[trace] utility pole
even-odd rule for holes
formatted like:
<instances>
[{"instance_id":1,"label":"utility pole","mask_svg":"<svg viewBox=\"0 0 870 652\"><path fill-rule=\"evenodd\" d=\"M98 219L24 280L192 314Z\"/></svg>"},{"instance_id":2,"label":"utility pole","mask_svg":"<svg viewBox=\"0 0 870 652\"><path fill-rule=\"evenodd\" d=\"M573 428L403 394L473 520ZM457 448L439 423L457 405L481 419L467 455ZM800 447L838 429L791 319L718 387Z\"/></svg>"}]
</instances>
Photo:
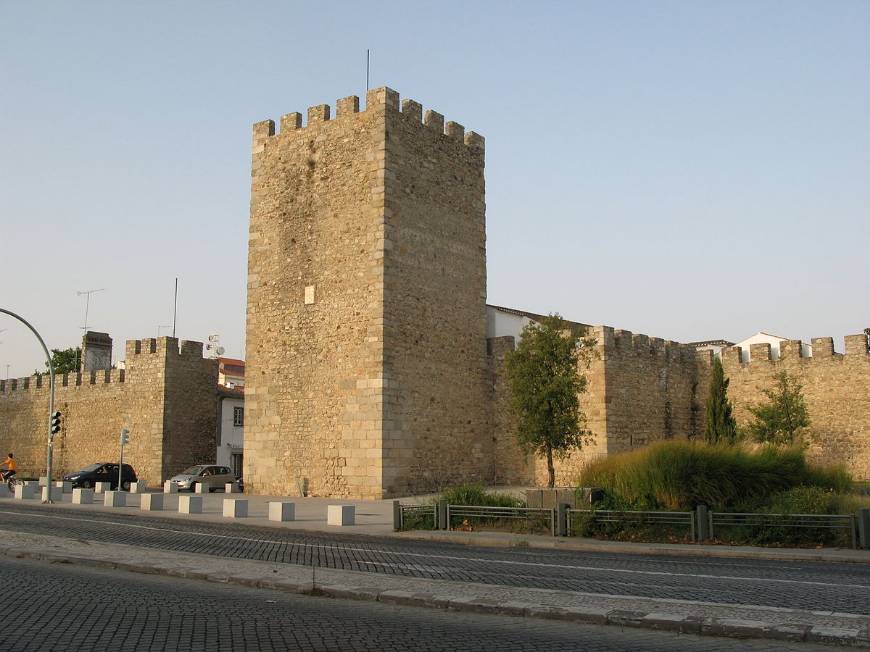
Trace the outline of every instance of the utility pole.
<instances>
[{"instance_id":1,"label":"utility pole","mask_svg":"<svg viewBox=\"0 0 870 652\"><path fill-rule=\"evenodd\" d=\"M51 493L53 450L53 441L54 435L53 428L55 392L55 377L54 366L49 352L42 337L30 323L22 317L11 311L0 307L0 313L6 314L16 319L28 327L38 340L46 357L46 361L49 368L50 381L48 434L46 459L47 463L46 472L46 485L47 489L44 502L51 503ZM7 366L7 377L8 375L8 364Z\"/></svg>"},{"instance_id":2,"label":"utility pole","mask_svg":"<svg viewBox=\"0 0 870 652\"><path fill-rule=\"evenodd\" d=\"M127 428L123 428L120 433L119 444L120 442L120 452L119 471L117 489L119 491L123 490L123 459L124 447L129 441L129 431Z\"/></svg>"}]
</instances>

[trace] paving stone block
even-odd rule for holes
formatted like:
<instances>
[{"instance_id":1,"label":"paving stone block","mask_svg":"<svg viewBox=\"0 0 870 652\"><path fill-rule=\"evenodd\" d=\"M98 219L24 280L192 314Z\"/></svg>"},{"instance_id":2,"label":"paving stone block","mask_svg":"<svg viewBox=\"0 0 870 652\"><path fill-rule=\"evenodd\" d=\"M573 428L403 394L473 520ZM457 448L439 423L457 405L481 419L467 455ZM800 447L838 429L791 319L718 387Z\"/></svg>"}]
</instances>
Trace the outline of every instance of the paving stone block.
<instances>
[{"instance_id":1,"label":"paving stone block","mask_svg":"<svg viewBox=\"0 0 870 652\"><path fill-rule=\"evenodd\" d=\"M352 526L355 522L355 505L328 505L327 516L327 524L333 526Z\"/></svg>"},{"instance_id":2,"label":"paving stone block","mask_svg":"<svg viewBox=\"0 0 870 652\"><path fill-rule=\"evenodd\" d=\"M15 485L14 489L15 493L14 495L15 499L33 499L36 495L37 483L33 482L28 482Z\"/></svg>"},{"instance_id":3,"label":"paving stone block","mask_svg":"<svg viewBox=\"0 0 870 652\"><path fill-rule=\"evenodd\" d=\"M106 491L104 494L104 506L109 507L122 507L126 506L126 493L118 491Z\"/></svg>"},{"instance_id":4,"label":"paving stone block","mask_svg":"<svg viewBox=\"0 0 870 652\"><path fill-rule=\"evenodd\" d=\"M50 487L43 486L41 489L41 496L43 502L48 500L55 501L62 501L63 497L63 488L55 486Z\"/></svg>"},{"instance_id":5,"label":"paving stone block","mask_svg":"<svg viewBox=\"0 0 870 652\"><path fill-rule=\"evenodd\" d=\"M860 628L844 628L815 625L811 627L807 633L806 641L831 645L846 646L857 645L861 632Z\"/></svg>"},{"instance_id":6,"label":"paving stone block","mask_svg":"<svg viewBox=\"0 0 870 652\"><path fill-rule=\"evenodd\" d=\"M147 493L140 496L140 510L145 511L162 511L164 507L164 495L156 493Z\"/></svg>"},{"instance_id":7,"label":"paving stone block","mask_svg":"<svg viewBox=\"0 0 870 652\"><path fill-rule=\"evenodd\" d=\"M647 614L641 621L640 626L654 629L699 634L701 630L701 618L693 616L678 614L651 612Z\"/></svg>"},{"instance_id":8,"label":"paving stone block","mask_svg":"<svg viewBox=\"0 0 870 652\"><path fill-rule=\"evenodd\" d=\"M238 499L228 498L223 500L223 516L229 518L244 518L248 516L248 499Z\"/></svg>"},{"instance_id":9,"label":"paving stone block","mask_svg":"<svg viewBox=\"0 0 870 652\"><path fill-rule=\"evenodd\" d=\"M275 501L270 501L268 504L268 520L273 521L286 522L295 520L295 503L291 502Z\"/></svg>"},{"instance_id":10,"label":"paving stone block","mask_svg":"<svg viewBox=\"0 0 870 652\"><path fill-rule=\"evenodd\" d=\"M763 638L771 627L769 623L762 621L748 620L728 618L705 618L701 625L701 632L708 635L741 638Z\"/></svg>"},{"instance_id":11,"label":"paving stone block","mask_svg":"<svg viewBox=\"0 0 870 652\"><path fill-rule=\"evenodd\" d=\"M648 614L642 611L624 610L616 609L618 610L612 610L607 613L607 623L624 626L639 627L643 626L644 620Z\"/></svg>"},{"instance_id":12,"label":"paving stone block","mask_svg":"<svg viewBox=\"0 0 870 652\"><path fill-rule=\"evenodd\" d=\"M94 493L93 489L85 488L74 488L72 494L72 503L81 505L84 504L92 504Z\"/></svg>"},{"instance_id":13,"label":"paving stone block","mask_svg":"<svg viewBox=\"0 0 870 652\"><path fill-rule=\"evenodd\" d=\"M184 495L180 495L178 501L178 512L185 514L198 514L202 513L202 496Z\"/></svg>"}]
</instances>

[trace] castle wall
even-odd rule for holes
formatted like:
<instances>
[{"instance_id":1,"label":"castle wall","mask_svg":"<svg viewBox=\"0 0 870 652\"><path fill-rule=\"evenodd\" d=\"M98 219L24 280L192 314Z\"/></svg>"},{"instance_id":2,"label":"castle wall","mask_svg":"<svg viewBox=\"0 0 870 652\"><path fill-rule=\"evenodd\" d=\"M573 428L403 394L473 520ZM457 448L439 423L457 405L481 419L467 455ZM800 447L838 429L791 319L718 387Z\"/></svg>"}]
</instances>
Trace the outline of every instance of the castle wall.
<instances>
[{"instance_id":1,"label":"castle wall","mask_svg":"<svg viewBox=\"0 0 870 652\"><path fill-rule=\"evenodd\" d=\"M692 347L604 326L595 326L587 334L596 341L588 366L582 361L580 371L587 379L587 389L580 396L580 404L592 439L581 448L554 460L557 486L575 486L582 469L591 462L607 455L633 449L659 440L673 438L685 439L703 434L703 399L697 399L706 386L706 366L700 364ZM493 376L492 420L496 445L496 465L494 477L498 483L545 485L549 477L544 456L534 456L530 475L525 475L525 458L516 443L513 417L510 410L510 393L504 367L504 355L513 348L513 338L490 338L490 363Z\"/></svg>"},{"instance_id":2,"label":"castle wall","mask_svg":"<svg viewBox=\"0 0 870 652\"><path fill-rule=\"evenodd\" d=\"M249 244L245 407L245 482L256 493L294 494L306 489L313 495L376 497L381 493L383 358L383 307L385 98L382 92L369 93L367 110L359 112L357 97L338 101L338 114L331 119L328 105L311 107L304 129L298 112L283 116L279 134L270 120L254 126L251 214Z\"/></svg>"},{"instance_id":3,"label":"castle wall","mask_svg":"<svg viewBox=\"0 0 870 652\"><path fill-rule=\"evenodd\" d=\"M183 342L181 354L176 338L127 341L125 370L104 370L81 374L65 374L56 377L55 406L62 414L62 428L54 440L53 473L57 475L77 470L91 463L117 460L119 455L119 437L122 427L130 429L130 442L125 448L125 461L133 466L141 480L156 485L180 467L213 460L216 423L216 362L201 358L201 344ZM0 381L0 448L15 452L21 475L37 477L45 473L49 383L47 376ZM194 357L198 344L199 360ZM171 463L164 464L167 455Z\"/></svg>"},{"instance_id":4,"label":"castle wall","mask_svg":"<svg viewBox=\"0 0 870 652\"><path fill-rule=\"evenodd\" d=\"M739 426L744 426L753 419L747 407L766 401L762 391L773 387L775 374L784 371L800 381L810 418L810 458L821 463L843 463L857 479L870 479L870 360L866 335L846 336L844 353L834 353L833 338L817 338L812 340L812 357L801 357L801 343L798 339L781 343L779 360L771 360L769 345L752 345L750 362L742 363L740 347L733 347L723 352L722 361L725 372L730 381L728 392L734 407L734 414Z\"/></svg>"},{"instance_id":5,"label":"castle wall","mask_svg":"<svg viewBox=\"0 0 870 652\"><path fill-rule=\"evenodd\" d=\"M53 466L55 474L70 472L93 462L117 460L119 452L118 438L126 416L123 409L126 387L123 371L111 370L84 374L73 373L56 376L55 406L62 414L62 431L55 437L53 451ZM44 376L0 381L0 447L4 454L13 451L18 462L18 472L21 477L38 477L45 474L49 394L49 377Z\"/></svg>"},{"instance_id":6,"label":"castle wall","mask_svg":"<svg viewBox=\"0 0 870 652\"><path fill-rule=\"evenodd\" d=\"M399 495L436 489L446 484L486 480L492 468L493 444L488 421L488 386L486 354L486 284L483 138L430 110L423 114L421 105L411 100L403 100L400 112L398 94L387 90L386 119L384 238L384 372L383 487L386 495Z\"/></svg>"},{"instance_id":7,"label":"castle wall","mask_svg":"<svg viewBox=\"0 0 870 652\"><path fill-rule=\"evenodd\" d=\"M497 485L520 486L535 484L536 460L519 445L515 432L515 424L512 408L512 397L506 370L506 355L515 349L515 338L511 336L491 337L487 341L491 393L489 398L490 424L494 449L490 482Z\"/></svg>"},{"instance_id":8,"label":"castle wall","mask_svg":"<svg viewBox=\"0 0 870 652\"><path fill-rule=\"evenodd\" d=\"M310 108L305 128L299 114L283 116L278 134L271 120L254 125L248 291L245 462L245 483L258 493L297 492L306 488L310 494L375 498L430 486L452 478L482 479L481 467L491 465L491 445L487 426L485 338L485 248L483 188L483 139L429 111L424 124L420 104L406 101L401 109L396 92L383 88L370 91L362 113L356 97L341 99L334 119L327 104Z\"/></svg>"}]
</instances>

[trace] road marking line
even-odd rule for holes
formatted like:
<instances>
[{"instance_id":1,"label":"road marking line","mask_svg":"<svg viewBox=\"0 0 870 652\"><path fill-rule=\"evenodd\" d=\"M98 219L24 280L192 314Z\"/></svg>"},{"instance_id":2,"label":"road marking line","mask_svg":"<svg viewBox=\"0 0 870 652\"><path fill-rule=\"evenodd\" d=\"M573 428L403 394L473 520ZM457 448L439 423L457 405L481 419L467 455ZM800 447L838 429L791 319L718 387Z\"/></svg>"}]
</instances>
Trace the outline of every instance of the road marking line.
<instances>
[{"instance_id":1,"label":"road marking line","mask_svg":"<svg viewBox=\"0 0 870 652\"><path fill-rule=\"evenodd\" d=\"M0 513L21 516L95 523L99 524L175 533L187 536L197 536L266 544L291 545L310 548L324 548L341 551L391 555L483 563L489 563L569 570L577 570L642 575L740 581L766 583L789 584L838 588L852 588L870 590L870 586L863 585L769 578L746 577L722 575L684 573L613 568L539 562L530 562L507 560L407 552L363 548L324 543L320 544L313 544L208 533L195 532L105 520L25 513L12 511L0 510Z\"/></svg>"}]
</instances>

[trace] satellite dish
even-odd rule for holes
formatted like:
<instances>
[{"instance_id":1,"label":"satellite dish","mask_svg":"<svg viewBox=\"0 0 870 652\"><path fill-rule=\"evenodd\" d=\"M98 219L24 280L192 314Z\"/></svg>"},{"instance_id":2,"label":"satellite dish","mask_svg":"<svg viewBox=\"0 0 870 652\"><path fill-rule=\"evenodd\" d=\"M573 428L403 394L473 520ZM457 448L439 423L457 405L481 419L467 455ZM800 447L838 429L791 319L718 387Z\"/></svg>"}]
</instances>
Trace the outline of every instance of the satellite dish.
<instances>
[{"instance_id":1,"label":"satellite dish","mask_svg":"<svg viewBox=\"0 0 870 652\"><path fill-rule=\"evenodd\" d=\"M225 348L220 346L216 348L216 352L219 357L225 353Z\"/></svg>"}]
</instances>

